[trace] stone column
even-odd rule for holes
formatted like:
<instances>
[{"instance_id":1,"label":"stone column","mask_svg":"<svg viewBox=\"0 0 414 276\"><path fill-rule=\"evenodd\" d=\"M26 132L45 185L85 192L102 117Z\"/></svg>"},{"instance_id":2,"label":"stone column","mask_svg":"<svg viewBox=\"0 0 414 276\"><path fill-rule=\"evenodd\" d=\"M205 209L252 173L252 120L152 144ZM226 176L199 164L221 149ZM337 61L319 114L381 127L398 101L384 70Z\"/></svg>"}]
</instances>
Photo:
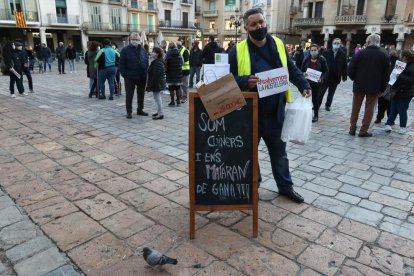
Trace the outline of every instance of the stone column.
<instances>
[{"instance_id":1,"label":"stone column","mask_svg":"<svg viewBox=\"0 0 414 276\"><path fill-rule=\"evenodd\" d=\"M324 26L322 29L321 34L324 34L324 44L325 50L328 46L328 44L330 35L334 33L334 31L335 27L331 26Z\"/></svg>"},{"instance_id":2,"label":"stone column","mask_svg":"<svg viewBox=\"0 0 414 276\"><path fill-rule=\"evenodd\" d=\"M307 33L302 30L301 39L301 46L304 47L305 47L305 46L307 39Z\"/></svg>"},{"instance_id":3,"label":"stone column","mask_svg":"<svg viewBox=\"0 0 414 276\"><path fill-rule=\"evenodd\" d=\"M83 52L86 52L87 51L87 47L88 37L84 30L81 30L81 40L82 48Z\"/></svg>"},{"instance_id":4,"label":"stone column","mask_svg":"<svg viewBox=\"0 0 414 276\"><path fill-rule=\"evenodd\" d=\"M403 25L395 25L394 28L393 32L394 34L398 34L398 36L396 40L397 44L396 45L396 50L401 50L403 46L405 39L405 34L407 34L411 33L411 30Z\"/></svg>"},{"instance_id":5,"label":"stone column","mask_svg":"<svg viewBox=\"0 0 414 276\"><path fill-rule=\"evenodd\" d=\"M39 32L41 43L46 43L44 44L48 43L46 41L46 28L44 27L40 27L39 30Z\"/></svg>"},{"instance_id":6,"label":"stone column","mask_svg":"<svg viewBox=\"0 0 414 276\"><path fill-rule=\"evenodd\" d=\"M352 32L349 32L347 33L346 42L347 56L349 56L350 52L350 44L352 40Z\"/></svg>"}]
</instances>

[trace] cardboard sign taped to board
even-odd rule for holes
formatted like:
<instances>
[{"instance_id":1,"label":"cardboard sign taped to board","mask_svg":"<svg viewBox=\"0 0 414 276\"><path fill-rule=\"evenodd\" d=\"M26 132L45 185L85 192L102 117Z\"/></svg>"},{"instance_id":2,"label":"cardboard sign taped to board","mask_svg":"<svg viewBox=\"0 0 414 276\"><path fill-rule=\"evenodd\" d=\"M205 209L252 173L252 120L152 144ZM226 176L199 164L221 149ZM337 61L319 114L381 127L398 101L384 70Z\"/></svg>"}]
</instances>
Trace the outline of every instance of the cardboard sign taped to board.
<instances>
[{"instance_id":1,"label":"cardboard sign taped to board","mask_svg":"<svg viewBox=\"0 0 414 276\"><path fill-rule=\"evenodd\" d=\"M229 113L242 107L246 105L246 102L243 95L232 74L228 74L208 84L203 84L198 87L197 91L206 110L209 116L210 120L215 120L224 116Z\"/></svg>"}]
</instances>

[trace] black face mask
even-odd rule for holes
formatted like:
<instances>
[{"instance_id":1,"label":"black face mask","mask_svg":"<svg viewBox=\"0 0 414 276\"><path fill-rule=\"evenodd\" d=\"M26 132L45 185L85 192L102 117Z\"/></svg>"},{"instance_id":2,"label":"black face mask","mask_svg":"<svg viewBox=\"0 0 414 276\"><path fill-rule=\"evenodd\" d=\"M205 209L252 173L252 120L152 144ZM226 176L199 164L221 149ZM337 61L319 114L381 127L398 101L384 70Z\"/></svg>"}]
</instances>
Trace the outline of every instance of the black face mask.
<instances>
[{"instance_id":1,"label":"black face mask","mask_svg":"<svg viewBox=\"0 0 414 276\"><path fill-rule=\"evenodd\" d=\"M261 41L266 37L267 33L267 27L263 27L258 29L257 29L253 31L250 31L249 34L252 38L258 41Z\"/></svg>"}]
</instances>

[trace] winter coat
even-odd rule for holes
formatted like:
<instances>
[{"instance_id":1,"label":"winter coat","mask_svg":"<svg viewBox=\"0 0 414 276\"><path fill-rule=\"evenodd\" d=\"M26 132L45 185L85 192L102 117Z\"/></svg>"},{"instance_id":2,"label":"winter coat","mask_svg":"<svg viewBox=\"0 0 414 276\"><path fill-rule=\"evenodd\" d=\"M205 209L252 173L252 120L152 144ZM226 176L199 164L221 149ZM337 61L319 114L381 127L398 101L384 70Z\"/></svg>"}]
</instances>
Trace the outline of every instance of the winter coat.
<instances>
[{"instance_id":1,"label":"winter coat","mask_svg":"<svg viewBox=\"0 0 414 276\"><path fill-rule=\"evenodd\" d=\"M323 55L326 59L329 70L329 81L338 84L340 83L341 79L345 81L347 78L347 64L346 55L343 51L339 50L337 51L336 58L333 50L329 49L324 52Z\"/></svg>"},{"instance_id":2,"label":"winter coat","mask_svg":"<svg viewBox=\"0 0 414 276\"><path fill-rule=\"evenodd\" d=\"M59 59L65 59L66 57L66 49L63 45L62 47L58 46L56 49L56 57Z\"/></svg>"},{"instance_id":3,"label":"winter coat","mask_svg":"<svg viewBox=\"0 0 414 276\"><path fill-rule=\"evenodd\" d=\"M412 61L407 63L406 67L398 77L397 80L393 86L393 88L397 90L397 92L394 97L396 99L406 98L410 98L414 97L414 61Z\"/></svg>"},{"instance_id":4,"label":"winter coat","mask_svg":"<svg viewBox=\"0 0 414 276\"><path fill-rule=\"evenodd\" d=\"M51 57L51 52L50 48L46 47L42 47L39 52L38 54L38 58L41 59L50 59Z\"/></svg>"},{"instance_id":5,"label":"winter coat","mask_svg":"<svg viewBox=\"0 0 414 276\"><path fill-rule=\"evenodd\" d=\"M66 57L71 60L75 59L76 57L76 51L73 47L69 48L69 46L66 50Z\"/></svg>"},{"instance_id":6,"label":"winter coat","mask_svg":"<svg viewBox=\"0 0 414 276\"><path fill-rule=\"evenodd\" d=\"M320 80L321 80L321 83L325 82L328 79L329 73L328 65L326 60L323 56L319 55L317 60L316 63L316 70L320 72L322 72ZM311 61L311 57L309 55L303 62L302 66L301 68L302 72L306 72L307 70L310 66ZM309 80L308 80L309 83L313 82Z\"/></svg>"},{"instance_id":7,"label":"winter coat","mask_svg":"<svg viewBox=\"0 0 414 276\"><path fill-rule=\"evenodd\" d=\"M222 53L222 47L221 49L217 43L218 42L209 42L204 48L202 52L202 63L205 64L214 64L215 62L215 53Z\"/></svg>"},{"instance_id":8,"label":"winter coat","mask_svg":"<svg viewBox=\"0 0 414 276\"><path fill-rule=\"evenodd\" d=\"M359 94L375 96L384 92L389 80L389 69L390 63L388 55L384 53L377 46L369 46L358 54L353 57L348 67L348 75L353 82L353 92Z\"/></svg>"},{"instance_id":9,"label":"winter coat","mask_svg":"<svg viewBox=\"0 0 414 276\"><path fill-rule=\"evenodd\" d=\"M169 84L175 84L182 83L182 75L183 77L182 70L183 60L179 53L178 49L174 48L170 49L169 49L167 53L165 58L166 66L166 82Z\"/></svg>"},{"instance_id":10,"label":"winter coat","mask_svg":"<svg viewBox=\"0 0 414 276\"><path fill-rule=\"evenodd\" d=\"M148 57L147 53L143 47L136 47L132 45L128 45L122 49L120 57L119 66L119 70L122 76L125 78L137 81L146 81L147 77L148 63L149 65Z\"/></svg>"},{"instance_id":11,"label":"winter coat","mask_svg":"<svg viewBox=\"0 0 414 276\"><path fill-rule=\"evenodd\" d=\"M23 70L22 63L17 52L18 51L14 51L9 54L7 54L3 53L3 57L5 66L6 66L6 70L8 71L12 68L14 68L14 69L17 73L22 74L22 68Z\"/></svg>"},{"instance_id":12,"label":"winter coat","mask_svg":"<svg viewBox=\"0 0 414 276\"><path fill-rule=\"evenodd\" d=\"M165 89L166 85L165 66L164 62L162 58L158 58L154 60L153 60L150 65L148 71L148 77L146 91L153 92L159 92Z\"/></svg>"},{"instance_id":13,"label":"winter coat","mask_svg":"<svg viewBox=\"0 0 414 276\"><path fill-rule=\"evenodd\" d=\"M196 51L195 52L193 48L190 52L190 67L201 67L202 65L202 51L199 49Z\"/></svg>"},{"instance_id":14,"label":"winter coat","mask_svg":"<svg viewBox=\"0 0 414 276\"><path fill-rule=\"evenodd\" d=\"M88 62L88 72L89 78L94 79L98 78L97 77L97 70L94 65L95 65L95 60L97 53L97 51L88 51L88 56L87 54Z\"/></svg>"}]
</instances>

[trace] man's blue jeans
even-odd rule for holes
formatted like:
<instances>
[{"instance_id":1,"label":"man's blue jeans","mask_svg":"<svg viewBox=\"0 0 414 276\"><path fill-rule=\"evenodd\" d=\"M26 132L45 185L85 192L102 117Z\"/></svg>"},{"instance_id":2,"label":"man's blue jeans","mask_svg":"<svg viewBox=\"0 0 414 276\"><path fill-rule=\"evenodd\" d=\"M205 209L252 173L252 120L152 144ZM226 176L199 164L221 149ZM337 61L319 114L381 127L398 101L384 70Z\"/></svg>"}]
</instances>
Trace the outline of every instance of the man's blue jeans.
<instances>
[{"instance_id":1,"label":"man's blue jeans","mask_svg":"<svg viewBox=\"0 0 414 276\"><path fill-rule=\"evenodd\" d=\"M114 82L116 74L116 67L110 67L108 68L100 69L98 72L99 85L100 97L105 96L105 81L108 80L108 82L110 90L110 97L113 97L115 91L115 87Z\"/></svg>"},{"instance_id":2,"label":"man's blue jeans","mask_svg":"<svg viewBox=\"0 0 414 276\"><path fill-rule=\"evenodd\" d=\"M200 67L191 67L190 70L190 76L189 87L192 88L194 87L194 81L193 83L194 75L196 75L196 85L200 80Z\"/></svg>"},{"instance_id":3,"label":"man's blue jeans","mask_svg":"<svg viewBox=\"0 0 414 276\"><path fill-rule=\"evenodd\" d=\"M275 115L267 115L259 114L259 143L261 138L263 139L267 147L270 158L273 175L277 185L279 192L290 192L293 188L293 184L290 173L289 168L289 162L287 157L286 148L286 143L281 140L281 136L282 128L283 124L277 122Z\"/></svg>"},{"instance_id":4,"label":"man's blue jeans","mask_svg":"<svg viewBox=\"0 0 414 276\"><path fill-rule=\"evenodd\" d=\"M50 58L43 58L43 70L46 71L46 64L48 64L49 70L50 72L51 70Z\"/></svg>"}]
</instances>

